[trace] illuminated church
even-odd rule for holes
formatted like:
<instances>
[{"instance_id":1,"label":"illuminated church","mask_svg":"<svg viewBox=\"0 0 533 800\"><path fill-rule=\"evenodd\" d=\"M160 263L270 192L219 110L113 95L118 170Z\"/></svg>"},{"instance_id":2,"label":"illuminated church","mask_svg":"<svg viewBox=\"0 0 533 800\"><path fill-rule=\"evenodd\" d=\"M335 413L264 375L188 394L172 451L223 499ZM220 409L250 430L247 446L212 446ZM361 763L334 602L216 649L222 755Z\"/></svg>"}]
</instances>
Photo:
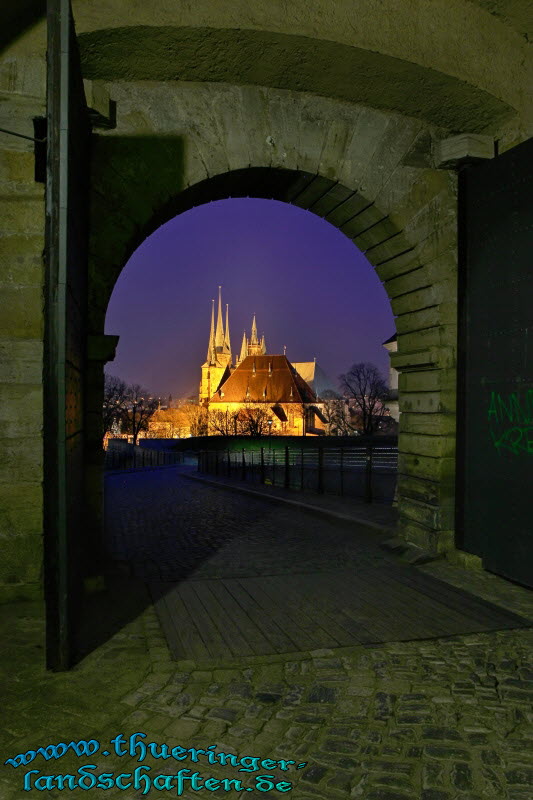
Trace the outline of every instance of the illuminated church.
<instances>
[{"instance_id":1,"label":"illuminated church","mask_svg":"<svg viewBox=\"0 0 533 800\"><path fill-rule=\"evenodd\" d=\"M268 354L264 335L258 336L256 319L254 314L250 335L243 334L239 356L233 361L230 338L228 304L226 308L224 325L222 310L221 287L219 287L218 309L215 326L215 300L212 301L211 320L207 357L201 368L199 400L212 414L222 413L234 414L240 411L250 413L255 410L268 415L269 426L273 433L288 435L324 434L325 421L322 404L315 388L303 379L300 371L305 372L313 381L319 372L315 362L299 362L298 371L285 355Z\"/></svg>"}]
</instances>

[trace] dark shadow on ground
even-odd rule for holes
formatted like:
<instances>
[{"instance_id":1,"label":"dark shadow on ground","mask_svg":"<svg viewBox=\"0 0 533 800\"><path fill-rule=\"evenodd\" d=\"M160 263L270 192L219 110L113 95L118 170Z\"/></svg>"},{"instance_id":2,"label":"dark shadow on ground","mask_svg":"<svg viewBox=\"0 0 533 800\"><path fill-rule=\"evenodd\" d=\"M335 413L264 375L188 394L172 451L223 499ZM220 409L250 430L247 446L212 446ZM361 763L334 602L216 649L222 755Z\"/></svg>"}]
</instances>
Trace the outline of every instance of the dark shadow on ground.
<instances>
[{"instance_id":1,"label":"dark shadow on ground","mask_svg":"<svg viewBox=\"0 0 533 800\"><path fill-rule=\"evenodd\" d=\"M142 612L150 603L158 600L175 586L190 579L242 578L274 573L288 575L306 572L329 571L356 564L361 555L368 559L368 545L377 546L379 535L359 529L355 538L351 526L331 523L330 541L313 541L312 529L325 523L293 508L284 508L266 499L248 497L187 480L183 475L196 473L193 465L178 466L107 473L105 479L105 562L103 566L105 585L86 595L77 630L77 661L106 641Z\"/></svg>"},{"instance_id":2,"label":"dark shadow on ground","mask_svg":"<svg viewBox=\"0 0 533 800\"><path fill-rule=\"evenodd\" d=\"M391 531L369 529L352 518L332 518L259 496L251 496L191 479L195 467L176 466L109 474L106 478L105 540L109 565L106 591L89 598L80 630L80 653L86 653L110 637L153 601L174 658L199 659L256 654L299 652L321 648L430 638L522 626L529 622L492 604L423 574L379 546Z\"/></svg>"},{"instance_id":3,"label":"dark shadow on ground","mask_svg":"<svg viewBox=\"0 0 533 800\"><path fill-rule=\"evenodd\" d=\"M108 641L128 624L142 614L152 602L146 584L140 579L133 576L110 561L104 567L104 578L105 588L88 593L84 599L75 636L75 663L79 662L89 654Z\"/></svg>"}]
</instances>

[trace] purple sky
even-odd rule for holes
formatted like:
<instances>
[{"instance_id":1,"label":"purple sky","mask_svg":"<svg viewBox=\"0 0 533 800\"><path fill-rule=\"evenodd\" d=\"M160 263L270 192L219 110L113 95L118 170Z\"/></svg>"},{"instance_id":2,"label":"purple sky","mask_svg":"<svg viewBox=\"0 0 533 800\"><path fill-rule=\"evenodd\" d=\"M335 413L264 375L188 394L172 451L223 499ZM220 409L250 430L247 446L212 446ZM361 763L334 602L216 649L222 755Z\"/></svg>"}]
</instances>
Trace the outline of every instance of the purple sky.
<instances>
[{"instance_id":1,"label":"purple sky","mask_svg":"<svg viewBox=\"0 0 533 800\"><path fill-rule=\"evenodd\" d=\"M232 352L239 351L244 327L249 334L253 312L257 315L258 333L265 334L268 353L282 353L285 344L289 361L307 361L315 358L333 382L356 361L372 361L386 375L388 371L388 354L381 344L395 332L394 318L384 288L363 254L337 229L312 213L278 201L258 199L228 199L203 205L182 214L160 227L140 246L127 263L115 287L107 312L106 333L121 335L116 358L105 370L131 383L139 383L156 396L186 397L198 391L201 364L205 361L209 332L211 299L217 295L217 286L221 283L223 304L229 303Z\"/></svg>"}]
</instances>

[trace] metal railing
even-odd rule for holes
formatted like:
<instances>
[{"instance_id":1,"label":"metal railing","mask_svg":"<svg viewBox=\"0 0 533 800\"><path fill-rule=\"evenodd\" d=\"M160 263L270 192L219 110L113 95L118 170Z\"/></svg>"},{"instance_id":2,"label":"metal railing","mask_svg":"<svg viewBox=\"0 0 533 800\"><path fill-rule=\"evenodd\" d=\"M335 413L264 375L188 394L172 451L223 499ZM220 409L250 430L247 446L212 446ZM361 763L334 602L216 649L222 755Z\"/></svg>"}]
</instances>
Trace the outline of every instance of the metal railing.
<instances>
[{"instance_id":1,"label":"metal railing","mask_svg":"<svg viewBox=\"0 0 533 800\"><path fill-rule=\"evenodd\" d=\"M198 471L230 478L235 478L245 481L297 490L364 498L366 502L387 502L393 500L396 482L398 459L398 446L374 444L367 444L362 446L327 448L297 448L287 446L281 450L264 447L255 450L243 449L239 451L223 450L206 450L198 452Z\"/></svg>"},{"instance_id":2,"label":"metal railing","mask_svg":"<svg viewBox=\"0 0 533 800\"><path fill-rule=\"evenodd\" d=\"M104 470L129 469L136 469L146 467L162 466L179 464L184 462L184 453L159 450L125 444L124 446L118 447L109 447L104 452Z\"/></svg>"}]
</instances>

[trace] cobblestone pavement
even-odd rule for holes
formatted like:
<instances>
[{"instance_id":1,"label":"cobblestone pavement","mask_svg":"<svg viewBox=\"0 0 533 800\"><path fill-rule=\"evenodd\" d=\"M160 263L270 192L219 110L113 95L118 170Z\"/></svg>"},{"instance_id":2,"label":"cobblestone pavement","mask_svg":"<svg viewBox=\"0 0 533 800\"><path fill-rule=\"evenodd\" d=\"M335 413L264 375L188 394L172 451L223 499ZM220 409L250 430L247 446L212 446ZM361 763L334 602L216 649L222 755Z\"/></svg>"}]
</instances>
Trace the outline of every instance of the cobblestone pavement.
<instances>
[{"instance_id":1,"label":"cobblestone pavement","mask_svg":"<svg viewBox=\"0 0 533 800\"><path fill-rule=\"evenodd\" d=\"M293 488L287 489L283 487L244 482L235 477L231 478L209 474L200 474L195 471L190 474L193 479L219 486L227 486L242 493L252 493L305 505L341 516L359 520L376 528L388 528L394 531L398 518L398 507L387 503L366 503L361 497L342 496L331 494L320 494L308 490L302 491Z\"/></svg>"},{"instance_id":2,"label":"cobblestone pavement","mask_svg":"<svg viewBox=\"0 0 533 800\"><path fill-rule=\"evenodd\" d=\"M355 567L363 560L390 562L393 558L378 548L378 542L388 534L362 530L354 537L352 528L323 519L315 520L308 515L260 498L253 498L180 478L181 467L111 475L106 478L106 523L110 551L114 558L130 563L136 576L149 580L177 581L186 577L201 579L222 576L245 576L333 570L342 567Z\"/></svg>"},{"instance_id":3,"label":"cobblestone pavement","mask_svg":"<svg viewBox=\"0 0 533 800\"><path fill-rule=\"evenodd\" d=\"M211 791L241 800L253 789L259 797L272 798L286 794L296 800L355 798L366 800L530 800L533 796L533 665L531 661L533 630L521 629L421 641L308 652L290 656L264 656L197 664L191 661L172 662L153 608L149 607L69 673L45 673L42 667L42 616L38 607L30 604L4 608L0 617L2 648L3 725L0 733L1 761L42 745L93 737L102 743L99 753L78 758L66 753L58 762L39 757L15 769L9 763L0 769L0 800L15 800L32 795L23 790L24 771L39 770L27 779L38 797L54 799L71 795L50 779L35 787L35 779L44 775L72 774L78 781L80 765L93 764L88 773L132 774L140 766L151 766L150 777L176 775L181 768L199 772L204 781L212 777L220 782L208 784L199 796ZM146 734L145 741L185 748L218 746L214 752L271 759L262 765L250 760L232 765L208 764L206 753L198 755L198 764L179 748L169 759L148 756L140 763L138 751L117 756L109 741L118 733L127 738L138 731ZM172 789L165 792L163 778L144 795L145 780L124 777L125 790L88 789L86 797L131 800L177 795L176 779L168 779ZM182 796L191 800L199 795L186 782ZM242 791L233 783L226 794L223 780L242 780ZM274 776L258 784L257 775ZM213 514L213 524L220 524L220 514Z\"/></svg>"}]
</instances>

